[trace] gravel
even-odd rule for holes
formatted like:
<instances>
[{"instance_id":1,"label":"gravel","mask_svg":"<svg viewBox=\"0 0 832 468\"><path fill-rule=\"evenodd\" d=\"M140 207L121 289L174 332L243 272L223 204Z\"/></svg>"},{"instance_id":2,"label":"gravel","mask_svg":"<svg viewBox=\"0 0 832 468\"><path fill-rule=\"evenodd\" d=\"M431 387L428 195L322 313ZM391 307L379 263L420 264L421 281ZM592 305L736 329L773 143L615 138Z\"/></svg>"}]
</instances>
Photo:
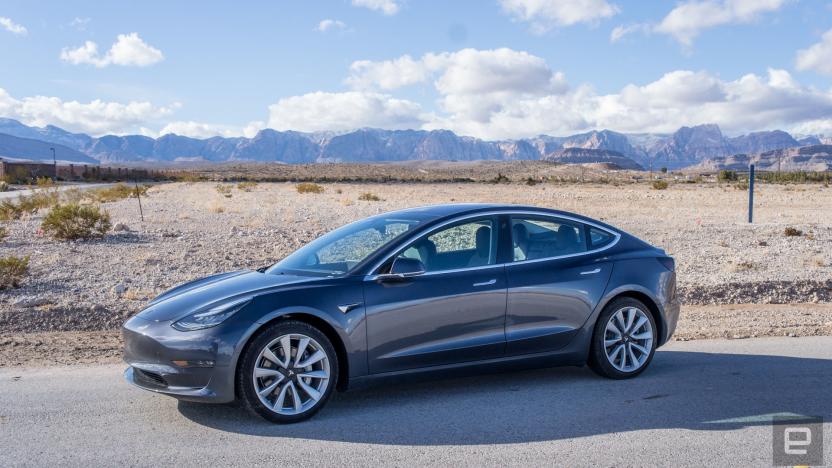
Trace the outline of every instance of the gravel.
<instances>
[{"instance_id":1,"label":"gravel","mask_svg":"<svg viewBox=\"0 0 832 468\"><path fill-rule=\"evenodd\" d=\"M818 185L782 186L760 184L756 198L755 225L744 223L747 195L729 186L679 184L658 192L644 185L603 185L387 184L327 184L323 194L298 194L291 183L260 184L247 193L233 187L230 199L217 191L214 183L179 183L154 186L142 200L145 222L141 222L135 198L105 204L117 229L98 241L58 242L37 233L44 213L5 223L10 235L0 246L0 256L30 256L30 275L19 288L0 292L0 336L23 333L112 330L137 311L152 297L182 282L218 272L269 265L325 232L346 223L388 210L435 203L472 202L520 203L563 209L602 219L669 251L677 260L678 282L685 305L832 303L832 223L820 215L832 205L832 189ZM379 195L383 201L358 201L359 194L369 192ZM803 236L787 237L782 233L787 226L802 230Z\"/></svg>"}]
</instances>

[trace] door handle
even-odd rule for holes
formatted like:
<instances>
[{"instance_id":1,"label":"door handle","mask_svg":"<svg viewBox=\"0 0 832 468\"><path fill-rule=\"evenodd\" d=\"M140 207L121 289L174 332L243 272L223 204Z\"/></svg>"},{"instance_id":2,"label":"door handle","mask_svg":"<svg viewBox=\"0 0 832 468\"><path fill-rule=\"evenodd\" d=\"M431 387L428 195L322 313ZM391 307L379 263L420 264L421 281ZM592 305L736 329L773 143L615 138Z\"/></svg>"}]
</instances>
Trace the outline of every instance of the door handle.
<instances>
[{"instance_id":1,"label":"door handle","mask_svg":"<svg viewBox=\"0 0 832 468\"><path fill-rule=\"evenodd\" d=\"M495 284L497 280L495 279L491 279L491 280L483 282L474 283L473 286L474 287L478 287L491 285Z\"/></svg>"},{"instance_id":2,"label":"door handle","mask_svg":"<svg viewBox=\"0 0 832 468\"><path fill-rule=\"evenodd\" d=\"M581 275L587 275L599 273L602 270L599 268L595 268L597 269L586 271L580 272Z\"/></svg>"}]
</instances>

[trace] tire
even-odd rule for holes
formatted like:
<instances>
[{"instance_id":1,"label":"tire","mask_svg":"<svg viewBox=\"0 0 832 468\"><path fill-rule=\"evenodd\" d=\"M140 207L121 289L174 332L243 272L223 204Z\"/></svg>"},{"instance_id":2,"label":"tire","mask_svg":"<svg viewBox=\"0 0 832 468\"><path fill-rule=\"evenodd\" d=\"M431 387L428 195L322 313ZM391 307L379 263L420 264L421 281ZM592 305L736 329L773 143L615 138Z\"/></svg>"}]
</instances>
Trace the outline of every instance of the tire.
<instances>
[{"instance_id":1,"label":"tire","mask_svg":"<svg viewBox=\"0 0 832 468\"><path fill-rule=\"evenodd\" d=\"M325 405L335 388L338 380L339 365L337 355L331 342L323 332L305 322L286 320L270 325L251 341L244 352L237 377L238 391L243 404L247 409L269 421L281 424L300 422L311 417ZM284 351L287 337L290 351L288 361ZM301 355L297 356L299 348L303 350Z\"/></svg>"},{"instance_id":2,"label":"tire","mask_svg":"<svg viewBox=\"0 0 832 468\"><path fill-rule=\"evenodd\" d=\"M624 379L636 377L648 367L654 355L658 340L656 323L650 310L640 301L633 298L625 297L614 300L603 309L596 322L588 361L589 365L598 375L612 379ZM630 322L630 314L634 316Z\"/></svg>"}]
</instances>

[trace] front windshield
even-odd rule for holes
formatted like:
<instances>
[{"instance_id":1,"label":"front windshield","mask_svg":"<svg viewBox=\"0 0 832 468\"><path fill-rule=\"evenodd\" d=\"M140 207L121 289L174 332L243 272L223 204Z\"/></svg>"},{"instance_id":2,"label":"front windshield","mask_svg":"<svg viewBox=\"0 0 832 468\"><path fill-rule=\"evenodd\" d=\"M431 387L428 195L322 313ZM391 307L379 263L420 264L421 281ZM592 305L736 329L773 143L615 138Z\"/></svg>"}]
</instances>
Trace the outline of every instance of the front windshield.
<instances>
[{"instance_id":1,"label":"front windshield","mask_svg":"<svg viewBox=\"0 0 832 468\"><path fill-rule=\"evenodd\" d=\"M330 275L342 275L399 236L422 223L424 219L412 216L402 218L382 215L351 223L324 235L296 251L268 269L265 273L276 273L283 272L297 274Z\"/></svg>"}]
</instances>

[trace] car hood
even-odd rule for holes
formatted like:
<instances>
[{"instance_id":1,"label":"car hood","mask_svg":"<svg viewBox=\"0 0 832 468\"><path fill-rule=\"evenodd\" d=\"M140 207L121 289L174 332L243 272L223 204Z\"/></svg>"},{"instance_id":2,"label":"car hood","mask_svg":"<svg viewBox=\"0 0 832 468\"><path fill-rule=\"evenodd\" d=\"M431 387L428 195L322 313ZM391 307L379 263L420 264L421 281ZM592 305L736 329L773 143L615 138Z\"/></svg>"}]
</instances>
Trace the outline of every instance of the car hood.
<instances>
[{"instance_id":1,"label":"car hood","mask_svg":"<svg viewBox=\"0 0 832 468\"><path fill-rule=\"evenodd\" d=\"M316 281L322 278L316 277L266 274L248 270L213 275L178 286L156 297L138 316L144 319L160 322L178 319L198 310L250 295L252 296L278 287Z\"/></svg>"}]
</instances>

